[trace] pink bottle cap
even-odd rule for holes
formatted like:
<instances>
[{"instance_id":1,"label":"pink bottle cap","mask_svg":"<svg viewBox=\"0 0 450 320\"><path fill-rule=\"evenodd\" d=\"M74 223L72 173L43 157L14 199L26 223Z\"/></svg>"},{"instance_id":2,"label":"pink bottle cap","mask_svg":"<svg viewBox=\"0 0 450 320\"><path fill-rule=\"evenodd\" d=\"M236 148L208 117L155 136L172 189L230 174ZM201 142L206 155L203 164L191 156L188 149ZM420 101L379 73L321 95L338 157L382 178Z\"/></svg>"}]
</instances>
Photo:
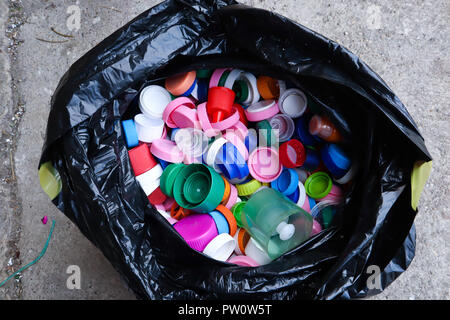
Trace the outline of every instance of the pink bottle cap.
<instances>
[{"instance_id":1,"label":"pink bottle cap","mask_svg":"<svg viewBox=\"0 0 450 320\"><path fill-rule=\"evenodd\" d=\"M248 130L247 126L240 121L228 129L234 131L235 135L236 133L242 141L245 141L245 139L248 134Z\"/></svg>"},{"instance_id":2,"label":"pink bottle cap","mask_svg":"<svg viewBox=\"0 0 450 320\"><path fill-rule=\"evenodd\" d=\"M191 98L184 97L178 97L170 102L166 107L163 112L162 117L167 126L171 128L175 128L177 127L175 123L173 121L171 117L173 112L178 108L181 106L186 106L192 109L195 109L195 105Z\"/></svg>"},{"instance_id":3,"label":"pink bottle cap","mask_svg":"<svg viewBox=\"0 0 450 320\"><path fill-rule=\"evenodd\" d=\"M236 202L237 202L238 198L238 192L236 187L232 184L230 184L230 194L227 202L225 205L225 207L231 210L231 209Z\"/></svg>"},{"instance_id":4,"label":"pink bottle cap","mask_svg":"<svg viewBox=\"0 0 450 320\"><path fill-rule=\"evenodd\" d=\"M322 231L322 228L319 222L314 219L313 220L313 225L312 229L311 236L313 236L317 234Z\"/></svg>"},{"instance_id":5,"label":"pink bottle cap","mask_svg":"<svg viewBox=\"0 0 450 320\"><path fill-rule=\"evenodd\" d=\"M301 206L302 209L309 213L311 212L311 210L308 196L306 196L306 198L304 202Z\"/></svg>"},{"instance_id":6,"label":"pink bottle cap","mask_svg":"<svg viewBox=\"0 0 450 320\"><path fill-rule=\"evenodd\" d=\"M199 213L195 213L183 218L176 223L174 227L184 239L190 247L198 251L203 251L209 242L218 235L217 228L213 218L208 214Z\"/></svg>"},{"instance_id":7,"label":"pink bottle cap","mask_svg":"<svg viewBox=\"0 0 450 320\"><path fill-rule=\"evenodd\" d=\"M279 156L277 150L273 148L269 147L258 147L249 155L248 162L248 166L250 174L257 180L261 182L270 182L276 180L281 174L283 167L279 160Z\"/></svg>"},{"instance_id":8,"label":"pink bottle cap","mask_svg":"<svg viewBox=\"0 0 450 320\"><path fill-rule=\"evenodd\" d=\"M179 128L192 128L201 129L201 128L197 114L197 110L184 105L181 105L175 110L171 113L171 119L175 125Z\"/></svg>"},{"instance_id":9,"label":"pink bottle cap","mask_svg":"<svg viewBox=\"0 0 450 320\"><path fill-rule=\"evenodd\" d=\"M153 141L150 147L151 153L158 158L168 162L175 163L180 163L184 160L184 155L182 151L178 147L175 142L167 139L157 139Z\"/></svg>"},{"instance_id":10,"label":"pink bottle cap","mask_svg":"<svg viewBox=\"0 0 450 320\"><path fill-rule=\"evenodd\" d=\"M218 84L220 80L221 77L225 71L229 71L233 69L230 68L219 68L221 69L216 69L212 74L210 79L209 88L215 87L219 85Z\"/></svg>"},{"instance_id":11,"label":"pink bottle cap","mask_svg":"<svg viewBox=\"0 0 450 320\"><path fill-rule=\"evenodd\" d=\"M171 211L170 210L170 209L175 201L174 198L168 198L161 204L156 204L154 205L157 210Z\"/></svg>"},{"instance_id":12,"label":"pink bottle cap","mask_svg":"<svg viewBox=\"0 0 450 320\"><path fill-rule=\"evenodd\" d=\"M197 113L198 117L201 127L205 133L207 137L213 137L219 134L221 130L214 129L211 124L209 118L206 107L206 102L199 105L198 105L197 109Z\"/></svg>"},{"instance_id":13,"label":"pink bottle cap","mask_svg":"<svg viewBox=\"0 0 450 320\"><path fill-rule=\"evenodd\" d=\"M179 221L171 217L168 217L167 220L171 225L173 225L177 223Z\"/></svg>"},{"instance_id":14,"label":"pink bottle cap","mask_svg":"<svg viewBox=\"0 0 450 320\"><path fill-rule=\"evenodd\" d=\"M274 100L262 100L251 105L244 111L246 116L249 121L256 122L271 118L279 112L278 103Z\"/></svg>"},{"instance_id":15,"label":"pink bottle cap","mask_svg":"<svg viewBox=\"0 0 450 320\"><path fill-rule=\"evenodd\" d=\"M259 265L258 263L249 257L248 256L240 255L236 255L238 256L234 256L227 260L227 262L241 266L254 267L258 267Z\"/></svg>"},{"instance_id":16,"label":"pink bottle cap","mask_svg":"<svg viewBox=\"0 0 450 320\"><path fill-rule=\"evenodd\" d=\"M333 184L331 189L329 193L324 197L319 199L315 199L318 201L322 201L329 200L338 203L343 199L343 193L342 189L338 186L334 184Z\"/></svg>"}]
</instances>

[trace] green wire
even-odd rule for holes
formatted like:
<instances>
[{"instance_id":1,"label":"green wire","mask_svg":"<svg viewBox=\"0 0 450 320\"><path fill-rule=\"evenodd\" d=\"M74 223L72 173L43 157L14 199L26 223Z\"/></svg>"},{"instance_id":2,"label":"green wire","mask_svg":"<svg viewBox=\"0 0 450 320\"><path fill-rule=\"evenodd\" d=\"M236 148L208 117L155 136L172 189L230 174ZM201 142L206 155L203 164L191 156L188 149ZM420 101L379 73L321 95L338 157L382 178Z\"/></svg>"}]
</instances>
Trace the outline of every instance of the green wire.
<instances>
[{"instance_id":1,"label":"green wire","mask_svg":"<svg viewBox=\"0 0 450 320\"><path fill-rule=\"evenodd\" d=\"M23 271L39 261L45 253L49 244L55 225L55 220L52 221L52 226L48 237L44 247L39 256L34 260L17 271L15 272L2 282L0 283L0 287L4 286L3 285L17 274Z\"/></svg>"}]
</instances>

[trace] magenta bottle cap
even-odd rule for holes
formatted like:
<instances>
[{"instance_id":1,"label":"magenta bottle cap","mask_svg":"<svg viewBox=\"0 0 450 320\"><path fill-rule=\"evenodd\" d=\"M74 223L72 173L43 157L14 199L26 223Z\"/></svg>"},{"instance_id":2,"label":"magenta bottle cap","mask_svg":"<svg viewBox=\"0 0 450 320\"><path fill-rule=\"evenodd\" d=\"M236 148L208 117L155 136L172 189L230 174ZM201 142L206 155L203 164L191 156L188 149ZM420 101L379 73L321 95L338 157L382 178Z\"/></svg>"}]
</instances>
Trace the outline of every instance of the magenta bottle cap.
<instances>
[{"instance_id":1,"label":"magenta bottle cap","mask_svg":"<svg viewBox=\"0 0 450 320\"><path fill-rule=\"evenodd\" d=\"M178 221L174 226L174 227L184 239L190 247L198 251L203 251L209 242L218 235L217 227L213 218L208 214L199 213L195 214L192 214Z\"/></svg>"}]
</instances>

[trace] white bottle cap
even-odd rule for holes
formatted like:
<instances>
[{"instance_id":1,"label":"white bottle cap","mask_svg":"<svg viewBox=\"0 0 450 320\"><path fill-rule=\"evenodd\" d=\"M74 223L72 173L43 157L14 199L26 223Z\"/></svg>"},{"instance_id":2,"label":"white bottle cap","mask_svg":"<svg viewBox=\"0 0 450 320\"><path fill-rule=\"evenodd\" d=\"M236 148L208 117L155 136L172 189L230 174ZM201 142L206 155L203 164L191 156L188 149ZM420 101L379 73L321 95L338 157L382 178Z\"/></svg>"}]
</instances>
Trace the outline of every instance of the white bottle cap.
<instances>
[{"instance_id":1,"label":"white bottle cap","mask_svg":"<svg viewBox=\"0 0 450 320\"><path fill-rule=\"evenodd\" d=\"M297 202L297 204L300 208L301 207L304 205L305 201L310 201L308 200L307 200L305 187L301 181L300 180L298 184L299 192L299 198Z\"/></svg>"},{"instance_id":2,"label":"white bottle cap","mask_svg":"<svg viewBox=\"0 0 450 320\"><path fill-rule=\"evenodd\" d=\"M151 194L160 184L160 178L163 172L161 165L157 164L156 166L142 174L136 176L136 179L140 184L142 188L147 196Z\"/></svg>"},{"instance_id":3,"label":"white bottle cap","mask_svg":"<svg viewBox=\"0 0 450 320\"><path fill-rule=\"evenodd\" d=\"M139 105L141 112L152 118L157 118L162 119L163 112L168 104L172 101L170 94L166 89L160 86L156 85L151 85L146 87L141 91L139 99Z\"/></svg>"},{"instance_id":4,"label":"white bottle cap","mask_svg":"<svg viewBox=\"0 0 450 320\"><path fill-rule=\"evenodd\" d=\"M160 186L160 179L158 179L150 182L140 183L140 185L146 195L147 196L148 196Z\"/></svg>"},{"instance_id":5,"label":"white bottle cap","mask_svg":"<svg viewBox=\"0 0 450 320\"><path fill-rule=\"evenodd\" d=\"M138 137L138 140L146 143L150 143L157 139L161 138L163 134L164 126L164 121L161 119L151 118L142 113L138 114L134 117L135 125Z\"/></svg>"},{"instance_id":6,"label":"white bottle cap","mask_svg":"<svg viewBox=\"0 0 450 320\"><path fill-rule=\"evenodd\" d=\"M272 260L261 246L252 238L251 237L245 249L245 255L249 257L258 263L258 264L263 265L270 263Z\"/></svg>"},{"instance_id":7,"label":"white bottle cap","mask_svg":"<svg viewBox=\"0 0 450 320\"><path fill-rule=\"evenodd\" d=\"M281 112L291 117L292 118L296 118L301 116L305 112L307 105L307 99L304 93L297 89L289 89L284 91L282 95L280 96L278 104Z\"/></svg>"},{"instance_id":8,"label":"white bottle cap","mask_svg":"<svg viewBox=\"0 0 450 320\"><path fill-rule=\"evenodd\" d=\"M288 224L284 221L283 221L277 226L276 230L278 233L281 240L284 241L288 240L294 235L295 231L295 226L292 224Z\"/></svg>"},{"instance_id":9,"label":"white bottle cap","mask_svg":"<svg viewBox=\"0 0 450 320\"><path fill-rule=\"evenodd\" d=\"M236 246L236 242L234 238L230 234L226 233L221 233L210 241L206 247L204 248L203 253L207 255L216 260L222 261L226 261L231 255L233 253Z\"/></svg>"}]
</instances>

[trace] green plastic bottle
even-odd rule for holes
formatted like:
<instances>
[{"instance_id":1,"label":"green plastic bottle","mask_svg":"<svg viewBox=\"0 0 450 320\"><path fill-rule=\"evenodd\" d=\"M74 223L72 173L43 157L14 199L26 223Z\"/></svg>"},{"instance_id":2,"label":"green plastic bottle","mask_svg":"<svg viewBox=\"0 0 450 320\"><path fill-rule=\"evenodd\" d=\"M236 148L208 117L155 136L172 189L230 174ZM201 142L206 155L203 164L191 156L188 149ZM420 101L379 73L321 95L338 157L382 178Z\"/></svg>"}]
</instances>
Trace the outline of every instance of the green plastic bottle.
<instances>
[{"instance_id":1,"label":"green plastic bottle","mask_svg":"<svg viewBox=\"0 0 450 320\"><path fill-rule=\"evenodd\" d=\"M242 222L245 228L250 234L266 251L270 258L275 259L297 246L310 237L312 231L313 219L311 215L288 199L279 192L270 188L265 188L254 193L243 208L242 215Z\"/></svg>"}]
</instances>

